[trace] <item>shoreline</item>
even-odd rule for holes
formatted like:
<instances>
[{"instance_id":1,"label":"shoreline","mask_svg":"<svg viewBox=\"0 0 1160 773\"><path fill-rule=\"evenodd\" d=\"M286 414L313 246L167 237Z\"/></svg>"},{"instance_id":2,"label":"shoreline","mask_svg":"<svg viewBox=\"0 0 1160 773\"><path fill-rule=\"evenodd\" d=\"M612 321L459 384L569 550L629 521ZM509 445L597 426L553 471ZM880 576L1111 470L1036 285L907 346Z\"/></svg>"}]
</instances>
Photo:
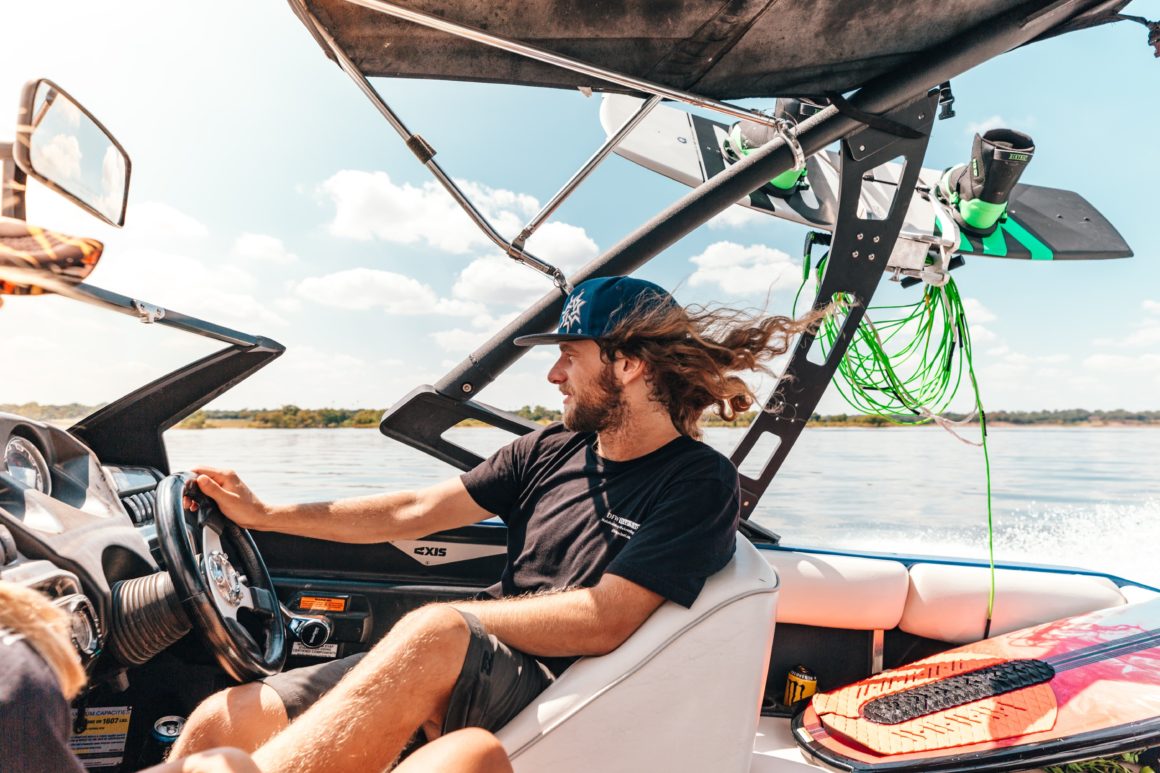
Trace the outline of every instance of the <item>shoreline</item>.
<instances>
[{"instance_id":1,"label":"shoreline","mask_svg":"<svg viewBox=\"0 0 1160 773\"><path fill-rule=\"evenodd\" d=\"M1160 422L1103 422L1047 423L988 422L989 429L1160 429ZM230 429L301 430L353 430L378 429L378 424L325 427L278 427L254 424L246 421L219 421L207 420L201 427L186 427L178 425L172 429L199 430ZM811 422L804 428L813 429L907 430L912 429L941 429L937 424L910 425L876 424L853 422ZM701 429L745 429L749 425L741 424L704 424ZM452 429L489 429L489 425L477 422L463 422ZM977 424L966 424L959 428L965 431L974 428Z\"/></svg>"}]
</instances>

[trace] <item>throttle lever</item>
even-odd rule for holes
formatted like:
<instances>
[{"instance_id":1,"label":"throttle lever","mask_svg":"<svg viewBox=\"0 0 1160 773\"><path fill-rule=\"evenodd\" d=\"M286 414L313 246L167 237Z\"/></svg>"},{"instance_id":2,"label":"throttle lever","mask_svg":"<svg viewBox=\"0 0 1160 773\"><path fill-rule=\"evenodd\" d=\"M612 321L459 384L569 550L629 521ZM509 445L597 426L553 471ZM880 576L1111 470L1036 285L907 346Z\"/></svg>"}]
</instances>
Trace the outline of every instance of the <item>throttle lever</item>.
<instances>
[{"instance_id":1,"label":"throttle lever","mask_svg":"<svg viewBox=\"0 0 1160 773\"><path fill-rule=\"evenodd\" d=\"M326 644L330 639L333 633L333 623L328 617L317 615L308 615L292 611L284 604L280 604L282 611L286 618L288 629L295 639L310 649L316 649Z\"/></svg>"}]
</instances>

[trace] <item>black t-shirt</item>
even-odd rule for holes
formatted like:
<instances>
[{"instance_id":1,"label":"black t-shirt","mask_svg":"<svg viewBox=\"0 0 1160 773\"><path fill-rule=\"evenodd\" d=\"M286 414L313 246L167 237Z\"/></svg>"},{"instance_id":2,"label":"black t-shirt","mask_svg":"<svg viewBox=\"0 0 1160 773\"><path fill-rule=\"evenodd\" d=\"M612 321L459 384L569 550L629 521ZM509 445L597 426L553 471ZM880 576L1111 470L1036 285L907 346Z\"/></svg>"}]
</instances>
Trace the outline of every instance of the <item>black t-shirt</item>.
<instances>
[{"instance_id":1,"label":"black t-shirt","mask_svg":"<svg viewBox=\"0 0 1160 773\"><path fill-rule=\"evenodd\" d=\"M511 596L553 589L594 586L605 572L623 577L688 608L694 602L708 576L723 568L733 555L739 514L739 486L736 470L726 457L700 442L682 436L641 458L620 462L604 459L596 453L596 434L570 432L558 423L517 439L461 478L468 492L480 506L503 519L508 527L507 565L499 583L485 591L491 597Z\"/></svg>"},{"instance_id":2,"label":"black t-shirt","mask_svg":"<svg viewBox=\"0 0 1160 773\"><path fill-rule=\"evenodd\" d=\"M69 749L70 729L70 712L52 668L34 651L24 638L0 627L0 770L4 773L83 773L83 767Z\"/></svg>"}]
</instances>

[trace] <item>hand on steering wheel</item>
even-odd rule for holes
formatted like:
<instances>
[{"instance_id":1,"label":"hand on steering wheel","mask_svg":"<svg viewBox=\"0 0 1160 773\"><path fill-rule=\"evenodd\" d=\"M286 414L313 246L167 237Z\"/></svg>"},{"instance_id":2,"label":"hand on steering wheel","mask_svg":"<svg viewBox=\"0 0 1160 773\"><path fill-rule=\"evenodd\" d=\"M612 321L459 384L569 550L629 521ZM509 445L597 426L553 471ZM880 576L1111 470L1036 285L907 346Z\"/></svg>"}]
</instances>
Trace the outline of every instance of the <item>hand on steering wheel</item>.
<instances>
[{"instance_id":1,"label":"hand on steering wheel","mask_svg":"<svg viewBox=\"0 0 1160 773\"><path fill-rule=\"evenodd\" d=\"M160 549L171 577L188 616L212 650L223 669L238 681L245 681L280 672L286 656L286 627L272 581L250 534L223 516L214 501L198 491L193 474L181 473L163 479L157 489L157 526ZM257 638L244 623L248 621L260 627L261 636ZM192 500L197 506L196 512L185 508L184 500Z\"/></svg>"}]
</instances>

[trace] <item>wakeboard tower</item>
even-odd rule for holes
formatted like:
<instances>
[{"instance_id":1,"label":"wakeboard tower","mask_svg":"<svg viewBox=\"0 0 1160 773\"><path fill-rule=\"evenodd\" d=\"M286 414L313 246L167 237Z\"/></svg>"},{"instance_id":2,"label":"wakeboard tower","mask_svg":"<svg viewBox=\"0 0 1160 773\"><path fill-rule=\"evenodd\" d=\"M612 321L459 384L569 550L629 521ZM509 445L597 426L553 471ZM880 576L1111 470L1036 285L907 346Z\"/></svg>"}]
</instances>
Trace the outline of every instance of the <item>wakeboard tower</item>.
<instances>
[{"instance_id":1,"label":"wakeboard tower","mask_svg":"<svg viewBox=\"0 0 1160 773\"><path fill-rule=\"evenodd\" d=\"M414 154L500 251L546 276L556 286L436 383L419 387L383 415L381 432L465 471L483 460L443 434L467 418L522 435L538 425L478 401L478 394L526 352L512 340L554 328L569 289L586 279L632 272L736 202L826 232L815 240L829 247L816 269L815 309L841 299L846 309L818 335L802 334L766 406L787 409L759 413L730 457L740 471L759 452L763 459L752 475L741 472L741 532L758 544L777 545L779 537L748 520L849 352L883 275L942 288L954 260L973 254L1034 259L1100 259L1129 256L1132 252L1104 217L1076 193L1015 183L1034 150L1018 136L981 136L973 151L978 164L967 169L925 170L922 165L937 113L949 113L950 79L1000 54L1041 39L1123 19L1144 22L1160 57L1160 26L1120 14L1128 0L980 0L969 7L925 0L862 13L842 3L787 2L543 3L512 0L446 5L435 0L288 0L324 52L344 70ZM500 234L436 160L436 148L406 125L371 77L429 78L601 91L608 94L601 113L607 139L518 234ZM526 249L527 240L613 151L691 186L691 191L571 276ZM1113 723L1089 733L1061 724L1070 760L1153 744L1152 734L1110 731ZM790 122L722 100L749 98L810 98L817 109ZM766 138L752 143L728 142L738 121L766 127ZM980 748L975 758L995 770L1027 767L995 750ZM716 112L731 123L720 123L661 104L665 99ZM1160 685L1149 682L1150 720L1160 716ZM969 337L959 328L954 346L969 349ZM893 762L889 751L878 762L887 771ZM1141 625L1155 628L1150 606ZM1150 679L1155 682L1160 664L1149 664ZM1008 654L987 654L994 666Z\"/></svg>"}]
</instances>

